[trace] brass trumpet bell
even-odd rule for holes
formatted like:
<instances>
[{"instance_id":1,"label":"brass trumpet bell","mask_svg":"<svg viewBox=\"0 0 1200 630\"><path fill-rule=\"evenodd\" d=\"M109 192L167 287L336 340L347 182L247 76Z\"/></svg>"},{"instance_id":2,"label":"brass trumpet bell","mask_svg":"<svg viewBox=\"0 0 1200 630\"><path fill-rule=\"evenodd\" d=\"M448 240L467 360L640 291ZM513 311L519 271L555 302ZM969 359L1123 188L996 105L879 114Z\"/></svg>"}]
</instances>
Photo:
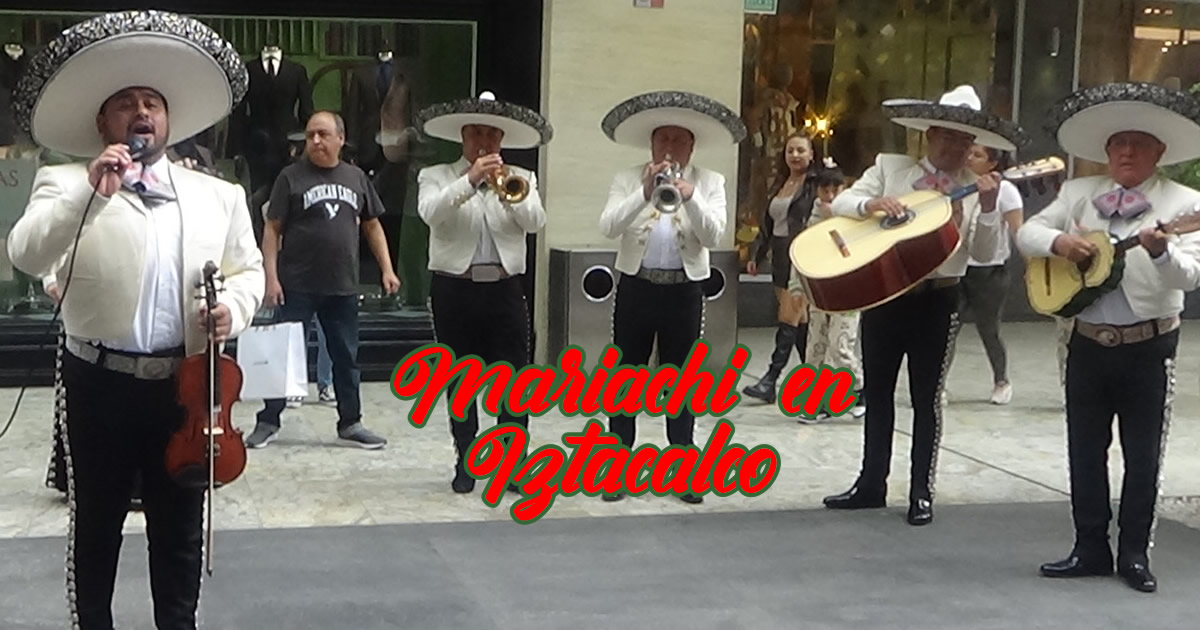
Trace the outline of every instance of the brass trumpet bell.
<instances>
[{"instance_id":1,"label":"brass trumpet bell","mask_svg":"<svg viewBox=\"0 0 1200 630\"><path fill-rule=\"evenodd\" d=\"M508 168L500 168L488 178L489 186L505 204L515 204L520 203L526 199L529 193L529 183L527 179L509 172Z\"/></svg>"}]
</instances>

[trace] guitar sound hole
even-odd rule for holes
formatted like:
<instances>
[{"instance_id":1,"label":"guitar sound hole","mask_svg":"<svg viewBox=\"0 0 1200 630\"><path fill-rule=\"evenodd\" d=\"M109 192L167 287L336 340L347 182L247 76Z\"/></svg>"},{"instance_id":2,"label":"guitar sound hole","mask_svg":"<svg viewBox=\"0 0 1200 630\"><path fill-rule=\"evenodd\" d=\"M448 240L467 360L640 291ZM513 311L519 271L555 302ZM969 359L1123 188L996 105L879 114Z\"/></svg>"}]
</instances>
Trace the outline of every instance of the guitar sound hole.
<instances>
[{"instance_id":1,"label":"guitar sound hole","mask_svg":"<svg viewBox=\"0 0 1200 630\"><path fill-rule=\"evenodd\" d=\"M880 226L885 229L890 229L901 226L911 221L915 218L915 213L910 209L906 209L905 214L901 217L894 217L890 215L886 216L880 220Z\"/></svg>"}]
</instances>

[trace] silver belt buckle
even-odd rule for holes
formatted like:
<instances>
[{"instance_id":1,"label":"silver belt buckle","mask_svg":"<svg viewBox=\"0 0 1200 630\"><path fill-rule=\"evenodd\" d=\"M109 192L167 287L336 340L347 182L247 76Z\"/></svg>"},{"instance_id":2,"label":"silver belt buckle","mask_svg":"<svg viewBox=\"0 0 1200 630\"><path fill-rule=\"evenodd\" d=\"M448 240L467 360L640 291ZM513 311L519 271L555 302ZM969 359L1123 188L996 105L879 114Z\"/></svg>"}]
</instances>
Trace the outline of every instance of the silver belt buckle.
<instances>
[{"instance_id":1,"label":"silver belt buckle","mask_svg":"<svg viewBox=\"0 0 1200 630\"><path fill-rule=\"evenodd\" d=\"M1095 333L1093 338L1096 342L1105 347L1115 347L1122 343L1122 334L1116 327L1107 325L1097 325Z\"/></svg>"},{"instance_id":2,"label":"silver belt buckle","mask_svg":"<svg viewBox=\"0 0 1200 630\"><path fill-rule=\"evenodd\" d=\"M480 265L470 267L470 277L473 282L497 282L503 278L499 267L494 265Z\"/></svg>"}]
</instances>

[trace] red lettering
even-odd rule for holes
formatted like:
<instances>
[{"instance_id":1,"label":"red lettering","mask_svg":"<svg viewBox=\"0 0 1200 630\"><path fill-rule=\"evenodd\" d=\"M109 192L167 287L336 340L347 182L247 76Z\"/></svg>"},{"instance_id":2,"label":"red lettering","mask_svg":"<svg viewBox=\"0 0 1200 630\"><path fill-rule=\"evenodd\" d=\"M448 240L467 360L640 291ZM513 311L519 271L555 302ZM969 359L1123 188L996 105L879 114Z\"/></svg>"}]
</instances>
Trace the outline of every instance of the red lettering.
<instances>
[{"instance_id":1,"label":"red lettering","mask_svg":"<svg viewBox=\"0 0 1200 630\"><path fill-rule=\"evenodd\" d=\"M531 523L539 519L550 509L559 490L558 485L551 483L561 471L566 458L562 449L555 445L547 445L538 449L526 460L517 477L519 479L529 478L520 485L525 497L515 502L511 509L512 516L518 523L525 524Z\"/></svg>"},{"instance_id":2,"label":"red lettering","mask_svg":"<svg viewBox=\"0 0 1200 630\"><path fill-rule=\"evenodd\" d=\"M648 480L644 479L642 473L646 472L649 477L648 467L659 457L660 453L657 448L651 445L644 445L635 452L628 466L625 470L624 482L631 494L639 494L645 492L649 486Z\"/></svg>"},{"instance_id":3,"label":"red lettering","mask_svg":"<svg viewBox=\"0 0 1200 630\"><path fill-rule=\"evenodd\" d=\"M490 476L490 481L482 496L485 503L495 508L510 483L513 472L523 456L528 440L527 431L522 427L511 424L493 426L477 438L469 448L465 458L466 469L474 478L481 479ZM506 446L504 438L511 435L511 443ZM482 462L478 460L484 452L486 455Z\"/></svg>"},{"instance_id":4,"label":"red lettering","mask_svg":"<svg viewBox=\"0 0 1200 630\"><path fill-rule=\"evenodd\" d=\"M562 491L564 495L571 495L579 491L580 487L579 480L580 472L592 456L593 447L600 447L600 452L604 452L606 447L619 445L619 441L616 435L612 434L601 435L603 425L599 421L589 420L584 431L580 433L569 433L564 435L563 440L565 445L575 447L562 483Z\"/></svg>"},{"instance_id":5,"label":"red lettering","mask_svg":"<svg viewBox=\"0 0 1200 630\"><path fill-rule=\"evenodd\" d=\"M778 473L779 465L779 455L773 448L760 446L753 449L741 462L739 473L739 482L743 494L749 496L756 496L764 492L773 484ZM765 466L766 470L760 473L760 469Z\"/></svg>"},{"instance_id":6,"label":"red lettering","mask_svg":"<svg viewBox=\"0 0 1200 630\"><path fill-rule=\"evenodd\" d=\"M603 352L601 360L594 373L588 387L582 407L582 412L587 415L595 415L600 408L600 399L608 373L602 366L611 370L617 363L619 356L619 352L614 346L608 345Z\"/></svg>"},{"instance_id":7,"label":"red lettering","mask_svg":"<svg viewBox=\"0 0 1200 630\"><path fill-rule=\"evenodd\" d=\"M726 368L714 395L710 408L711 414L720 415L725 413L734 407L740 399L734 390L740 377L740 373L745 367L750 353L744 346L738 345L733 352L730 358L730 365L732 369Z\"/></svg>"},{"instance_id":8,"label":"red lettering","mask_svg":"<svg viewBox=\"0 0 1200 630\"><path fill-rule=\"evenodd\" d=\"M822 399L826 396L825 392L832 390L828 395L827 409L833 415L839 415L850 409L855 404L857 397L853 394L855 383L855 376L849 369L840 369L834 370L827 366L823 366L815 388L819 392Z\"/></svg>"},{"instance_id":9,"label":"red lettering","mask_svg":"<svg viewBox=\"0 0 1200 630\"><path fill-rule=\"evenodd\" d=\"M680 412L685 404L689 404L687 398L691 397L690 406L695 415L701 415L707 412L707 399L713 387L713 375L700 371L709 350L707 343L702 340L696 342L685 363L684 369L669 399L667 406L667 413L672 417L676 417Z\"/></svg>"},{"instance_id":10,"label":"red lettering","mask_svg":"<svg viewBox=\"0 0 1200 630\"><path fill-rule=\"evenodd\" d=\"M635 368L626 366L618 370L608 382L605 387L603 410L610 415L624 414L629 415L635 415L641 410L640 399L650 376L648 370L641 368Z\"/></svg>"},{"instance_id":11,"label":"red lettering","mask_svg":"<svg viewBox=\"0 0 1200 630\"><path fill-rule=\"evenodd\" d=\"M550 403L547 399L547 395L554 383L556 377L554 370L536 366L528 366L520 371L508 396L508 406L513 415L521 415L528 414L539 416L547 412L550 407ZM527 398L523 396L531 383L537 383L534 390Z\"/></svg>"},{"instance_id":12,"label":"red lettering","mask_svg":"<svg viewBox=\"0 0 1200 630\"><path fill-rule=\"evenodd\" d=\"M662 365L651 378L643 394L643 406L650 414L663 414L663 406L660 401L664 396L664 388L672 386L677 380L679 376L679 370L669 365Z\"/></svg>"},{"instance_id":13,"label":"red lettering","mask_svg":"<svg viewBox=\"0 0 1200 630\"><path fill-rule=\"evenodd\" d=\"M583 358L582 350L577 347L569 347L561 354L559 362L560 370L564 373L565 379L551 399L558 402L563 413L569 416L579 413L579 404L582 393L586 386L586 376L581 369Z\"/></svg>"},{"instance_id":14,"label":"red lettering","mask_svg":"<svg viewBox=\"0 0 1200 630\"><path fill-rule=\"evenodd\" d=\"M484 371L482 361L477 357L471 356L460 360L451 371L453 373L464 372L456 386L449 410L452 417L463 420L470 406L486 383L491 381L483 408L490 414L496 416L500 413L505 391L513 377L512 365L502 362L492 365Z\"/></svg>"},{"instance_id":15,"label":"red lettering","mask_svg":"<svg viewBox=\"0 0 1200 630\"><path fill-rule=\"evenodd\" d=\"M797 398L809 390L816 376L816 372L812 366L805 364L793 370L786 380L779 397L781 409L787 415L794 416L798 414L800 410L796 402ZM811 413L807 415L815 415Z\"/></svg>"},{"instance_id":16,"label":"red lettering","mask_svg":"<svg viewBox=\"0 0 1200 630\"><path fill-rule=\"evenodd\" d=\"M581 485L584 491L589 494L600 492L608 494L614 494L622 490L622 477L631 455L631 451L624 447L603 447L588 462L583 472ZM597 476L601 470L605 470L603 480L598 482Z\"/></svg>"},{"instance_id":17,"label":"red lettering","mask_svg":"<svg viewBox=\"0 0 1200 630\"><path fill-rule=\"evenodd\" d=\"M700 461L692 478L692 493L702 494L708 491L711 486L714 466L721 453L723 453L733 433L732 424L726 420L720 420L715 428L704 450L703 456Z\"/></svg>"},{"instance_id":18,"label":"red lettering","mask_svg":"<svg viewBox=\"0 0 1200 630\"><path fill-rule=\"evenodd\" d=\"M734 445L722 453L714 470L712 485L714 493L720 496L725 496L731 494L737 490L736 477L736 467L738 463L746 454L746 449L739 445ZM732 472L734 480L729 480Z\"/></svg>"},{"instance_id":19,"label":"red lettering","mask_svg":"<svg viewBox=\"0 0 1200 630\"><path fill-rule=\"evenodd\" d=\"M451 365L454 361L452 352L446 346L439 344L430 344L409 353L398 365L393 375L392 386L394 395L401 400L419 399L409 412L409 422L419 428L425 424L433 407L441 393L451 380ZM430 361L434 362L431 375Z\"/></svg>"},{"instance_id":20,"label":"red lettering","mask_svg":"<svg viewBox=\"0 0 1200 630\"><path fill-rule=\"evenodd\" d=\"M689 483L693 474L700 455L699 450L694 447L671 446L667 448L655 463L655 478L652 484L656 492L662 492L671 491L678 494L689 492ZM670 474L669 480L664 479L660 481L659 474L667 475L674 466L675 472ZM679 462L678 467L674 465Z\"/></svg>"}]
</instances>

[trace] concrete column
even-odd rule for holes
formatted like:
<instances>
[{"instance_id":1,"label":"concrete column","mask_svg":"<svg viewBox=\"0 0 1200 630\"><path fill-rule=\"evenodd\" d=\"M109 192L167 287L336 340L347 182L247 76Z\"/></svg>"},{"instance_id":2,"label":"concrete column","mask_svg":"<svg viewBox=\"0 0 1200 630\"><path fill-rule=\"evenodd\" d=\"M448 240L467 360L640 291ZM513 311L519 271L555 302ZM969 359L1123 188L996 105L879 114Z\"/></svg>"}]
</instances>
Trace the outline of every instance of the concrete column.
<instances>
[{"instance_id":1,"label":"concrete column","mask_svg":"<svg viewBox=\"0 0 1200 630\"><path fill-rule=\"evenodd\" d=\"M544 7L542 71L542 111L555 127L555 140L541 151L539 180L548 217L539 245L535 307L538 339L546 340L549 280L547 266L550 248L583 248L616 249L618 243L602 237L597 223L616 171L649 159L649 146L640 151L613 144L601 131L600 122L609 109L625 99L644 92L667 89L686 90L709 96L739 111L742 51L743 3L735 0L665 0L663 8L637 8L631 0L546 0ZM720 150L694 154L692 162L720 172L727 177L729 225L722 248L733 248L736 204L736 146ZM546 362L546 343L538 343L537 361Z\"/></svg>"}]
</instances>

